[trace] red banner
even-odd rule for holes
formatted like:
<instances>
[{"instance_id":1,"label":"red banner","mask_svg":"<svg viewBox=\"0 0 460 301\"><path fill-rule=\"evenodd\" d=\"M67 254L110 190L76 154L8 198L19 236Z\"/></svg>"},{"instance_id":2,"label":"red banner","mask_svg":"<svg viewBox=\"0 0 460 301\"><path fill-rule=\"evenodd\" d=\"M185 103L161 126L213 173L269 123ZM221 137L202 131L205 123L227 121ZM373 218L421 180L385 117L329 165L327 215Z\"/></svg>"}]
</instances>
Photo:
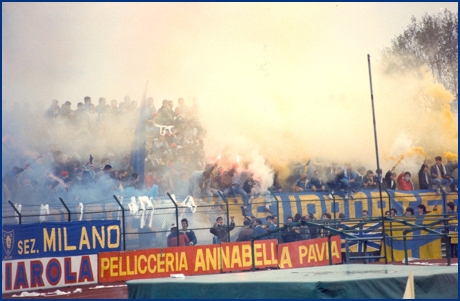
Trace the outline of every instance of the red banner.
<instances>
[{"instance_id":1,"label":"red banner","mask_svg":"<svg viewBox=\"0 0 460 301\"><path fill-rule=\"evenodd\" d=\"M102 252L98 254L99 283L151 278L169 277L173 274L181 274L185 276L205 274L213 274L234 271L243 271L252 269L252 259L251 242L235 242L228 243L157 249L150 249L131 251ZM276 240L259 240L254 242L254 260L256 268L290 268L325 265L329 265L328 243L326 238L301 241L278 245ZM341 263L340 236L332 236L331 241L332 263Z\"/></svg>"},{"instance_id":2,"label":"red banner","mask_svg":"<svg viewBox=\"0 0 460 301\"><path fill-rule=\"evenodd\" d=\"M234 242L232 243L221 243L222 259L222 272L252 270L252 261L251 242ZM271 240L258 240L254 242L254 257L255 267L259 268L278 267L277 242L276 238Z\"/></svg>"},{"instance_id":3,"label":"red banner","mask_svg":"<svg viewBox=\"0 0 460 301\"><path fill-rule=\"evenodd\" d=\"M298 241L284 244L278 244L278 259L280 269L287 268L293 268L329 265L328 238L318 238L318 239ZM341 251L341 245L340 236L331 236L331 245L332 263L337 264L342 262Z\"/></svg>"}]
</instances>

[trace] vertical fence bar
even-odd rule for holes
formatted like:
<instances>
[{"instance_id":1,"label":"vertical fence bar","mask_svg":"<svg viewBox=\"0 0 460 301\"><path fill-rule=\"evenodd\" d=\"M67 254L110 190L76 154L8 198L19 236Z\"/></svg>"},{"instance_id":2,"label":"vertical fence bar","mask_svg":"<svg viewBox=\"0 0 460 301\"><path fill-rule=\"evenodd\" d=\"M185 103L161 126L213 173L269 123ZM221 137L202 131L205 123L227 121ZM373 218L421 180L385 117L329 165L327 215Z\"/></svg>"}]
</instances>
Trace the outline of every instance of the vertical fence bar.
<instances>
[{"instance_id":1,"label":"vertical fence bar","mask_svg":"<svg viewBox=\"0 0 460 301\"><path fill-rule=\"evenodd\" d=\"M329 233L328 238L328 251L329 261L329 265L332 265L332 257L331 242L331 236Z\"/></svg>"},{"instance_id":2,"label":"vertical fence bar","mask_svg":"<svg viewBox=\"0 0 460 301\"><path fill-rule=\"evenodd\" d=\"M255 259L254 244L254 239L255 241L254 237L252 237L251 242L251 249L252 265L252 271L253 271L257 270L255 268Z\"/></svg>"},{"instance_id":3,"label":"vertical fence bar","mask_svg":"<svg viewBox=\"0 0 460 301\"><path fill-rule=\"evenodd\" d=\"M177 233L177 246L179 246L179 233L178 216L178 206L176 202L175 200L174 202L174 200L169 192L167 192L167 194L170 199L174 205L176 209L175 212L176 221Z\"/></svg>"},{"instance_id":4,"label":"vertical fence bar","mask_svg":"<svg viewBox=\"0 0 460 301\"><path fill-rule=\"evenodd\" d=\"M22 224L22 216L21 214L10 200L8 200L8 202L12 207L17 214L18 214L19 220L19 224Z\"/></svg>"},{"instance_id":5,"label":"vertical fence bar","mask_svg":"<svg viewBox=\"0 0 460 301\"><path fill-rule=\"evenodd\" d=\"M65 203L62 198L59 198L59 199L65 208L68 214L68 220L70 223L71 219L71 213L69 209Z\"/></svg>"},{"instance_id":6,"label":"vertical fence bar","mask_svg":"<svg viewBox=\"0 0 460 301\"><path fill-rule=\"evenodd\" d=\"M408 256L407 247L406 234L404 231L403 236L404 251L405 265L408 265Z\"/></svg>"},{"instance_id":7,"label":"vertical fence bar","mask_svg":"<svg viewBox=\"0 0 460 301\"><path fill-rule=\"evenodd\" d=\"M447 265L450 266L451 264L451 247L450 238L448 234L445 235L446 243L446 249Z\"/></svg>"},{"instance_id":8,"label":"vertical fence bar","mask_svg":"<svg viewBox=\"0 0 460 301\"><path fill-rule=\"evenodd\" d=\"M218 192L222 198L226 205L226 209L227 225L226 231L227 229L227 241L230 242L230 232L229 228L230 228L229 208L229 204L227 198L220 192L222 191L218 191Z\"/></svg>"},{"instance_id":9,"label":"vertical fence bar","mask_svg":"<svg viewBox=\"0 0 460 301\"><path fill-rule=\"evenodd\" d=\"M349 264L349 240L350 239L346 238L346 243L345 241L346 249L346 263Z\"/></svg>"},{"instance_id":10,"label":"vertical fence bar","mask_svg":"<svg viewBox=\"0 0 460 301\"><path fill-rule=\"evenodd\" d=\"M114 198L118 204L122 209L122 224L123 230L122 234L123 242L123 250L126 251L126 236L125 219L125 212L124 208L121 203L115 195L113 195Z\"/></svg>"}]
</instances>

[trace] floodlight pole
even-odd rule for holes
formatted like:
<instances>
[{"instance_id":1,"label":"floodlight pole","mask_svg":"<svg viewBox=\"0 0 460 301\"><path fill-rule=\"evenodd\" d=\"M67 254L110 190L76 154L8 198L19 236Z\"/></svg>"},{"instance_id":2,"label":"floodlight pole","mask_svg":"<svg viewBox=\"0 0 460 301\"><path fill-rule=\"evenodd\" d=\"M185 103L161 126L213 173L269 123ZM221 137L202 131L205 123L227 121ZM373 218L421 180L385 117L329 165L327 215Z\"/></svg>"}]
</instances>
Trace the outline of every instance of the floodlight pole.
<instances>
[{"instance_id":1,"label":"floodlight pole","mask_svg":"<svg viewBox=\"0 0 460 301\"><path fill-rule=\"evenodd\" d=\"M376 154L377 172L379 184L380 205L381 209L382 227L382 238L383 236L382 246L384 249L385 264L388 263L387 259L386 244L385 239L386 241L385 230L385 220L383 207L382 188L382 179L383 171L379 174L378 172L380 169L378 151L376 124L374 105L373 90L372 84L371 67L370 60L370 56L368 53L368 65L369 73L370 87L371 97L372 109L373 121L374 135Z\"/></svg>"}]
</instances>

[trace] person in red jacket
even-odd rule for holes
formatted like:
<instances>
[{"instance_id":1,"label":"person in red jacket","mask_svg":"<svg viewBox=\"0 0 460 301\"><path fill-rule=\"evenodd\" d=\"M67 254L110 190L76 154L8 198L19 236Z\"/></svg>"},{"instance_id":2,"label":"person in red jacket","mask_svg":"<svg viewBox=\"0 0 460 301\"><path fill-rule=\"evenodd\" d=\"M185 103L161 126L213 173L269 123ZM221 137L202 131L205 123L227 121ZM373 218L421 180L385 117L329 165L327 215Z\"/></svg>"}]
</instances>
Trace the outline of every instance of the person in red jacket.
<instances>
[{"instance_id":1,"label":"person in red jacket","mask_svg":"<svg viewBox=\"0 0 460 301\"><path fill-rule=\"evenodd\" d=\"M403 171L398 177L397 179L398 187L399 190L404 190L409 191L414 190L414 185L412 181L411 180L411 173L407 171L405 172Z\"/></svg>"},{"instance_id":2,"label":"person in red jacket","mask_svg":"<svg viewBox=\"0 0 460 301\"><path fill-rule=\"evenodd\" d=\"M171 231L171 232L167 237L167 245L168 247L183 246L187 246L189 243L190 242L187 236L184 232L179 232L177 226L172 226ZM178 240L177 241L177 236L179 236L179 245L177 244Z\"/></svg>"}]
</instances>

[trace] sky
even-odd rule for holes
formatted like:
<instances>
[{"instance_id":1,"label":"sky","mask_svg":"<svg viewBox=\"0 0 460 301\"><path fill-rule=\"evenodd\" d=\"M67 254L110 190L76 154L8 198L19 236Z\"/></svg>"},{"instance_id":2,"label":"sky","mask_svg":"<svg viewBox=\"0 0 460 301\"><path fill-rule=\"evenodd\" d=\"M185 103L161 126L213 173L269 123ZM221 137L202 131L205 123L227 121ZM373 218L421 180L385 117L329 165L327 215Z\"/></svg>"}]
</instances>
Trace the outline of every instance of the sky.
<instances>
[{"instance_id":1,"label":"sky","mask_svg":"<svg viewBox=\"0 0 460 301\"><path fill-rule=\"evenodd\" d=\"M139 101L148 80L147 96L152 96L158 110L163 99L172 99L176 106L178 97L183 97L189 106L195 97L200 105L200 118L207 131L205 146L207 160L211 162L223 152L252 161L261 155L277 167L293 160L303 163L309 158L323 162L335 160L341 164L350 160L374 170L376 163L368 62L370 56L380 161L384 169L390 169L400 155L405 155L404 168L418 169L424 158L416 155L425 153L430 158L446 152L457 154L458 127L445 108L454 97L427 74L421 79L385 77L379 70L380 52L410 24L411 17L421 18L425 13L438 14L446 8L453 12L458 12L457 2L318 3L27 3L2 3L2 107L4 112L10 110L15 102L29 102L34 110L46 109L53 99L72 102L72 109L88 95L96 102L99 97L121 101L126 94ZM412 100L421 90L437 99L444 109L437 112L419 111ZM432 120L443 120L434 124Z\"/></svg>"}]
</instances>

